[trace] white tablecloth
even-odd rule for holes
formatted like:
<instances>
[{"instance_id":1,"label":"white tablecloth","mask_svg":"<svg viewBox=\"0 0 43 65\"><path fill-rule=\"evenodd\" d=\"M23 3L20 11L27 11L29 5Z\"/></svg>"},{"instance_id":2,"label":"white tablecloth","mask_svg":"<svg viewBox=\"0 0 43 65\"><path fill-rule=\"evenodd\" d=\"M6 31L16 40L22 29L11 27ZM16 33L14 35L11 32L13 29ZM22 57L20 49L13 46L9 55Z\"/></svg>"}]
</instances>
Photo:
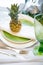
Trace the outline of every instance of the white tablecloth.
<instances>
[{"instance_id":1,"label":"white tablecloth","mask_svg":"<svg viewBox=\"0 0 43 65\"><path fill-rule=\"evenodd\" d=\"M27 62L25 63L9 63L5 64L7 63L3 64L0 64L1 65L43 65L43 62Z\"/></svg>"},{"instance_id":2,"label":"white tablecloth","mask_svg":"<svg viewBox=\"0 0 43 65\"><path fill-rule=\"evenodd\" d=\"M24 55L20 55L25 59L19 58L21 57L10 56L5 54L5 55L1 53L0 54L0 65L15 65L13 64L20 65L33 65L31 64L36 65L36 64L39 65L43 65L43 56L34 56L31 50L29 53L30 54ZM14 55L14 52L10 50L3 50L1 48L0 51L2 50L4 52L4 51L9 53L13 53ZM5 47L6 45L0 42L0 47Z\"/></svg>"}]
</instances>

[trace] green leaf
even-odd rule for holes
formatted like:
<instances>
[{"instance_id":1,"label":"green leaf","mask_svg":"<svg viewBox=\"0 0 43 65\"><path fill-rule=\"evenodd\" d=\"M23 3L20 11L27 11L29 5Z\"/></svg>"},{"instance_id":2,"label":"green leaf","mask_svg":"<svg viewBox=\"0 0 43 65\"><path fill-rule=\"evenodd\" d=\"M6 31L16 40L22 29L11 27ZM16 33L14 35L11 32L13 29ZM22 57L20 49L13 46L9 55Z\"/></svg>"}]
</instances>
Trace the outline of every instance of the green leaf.
<instances>
[{"instance_id":1,"label":"green leaf","mask_svg":"<svg viewBox=\"0 0 43 65\"><path fill-rule=\"evenodd\" d=\"M5 31L3 31L4 36L8 39L15 42L25 42L31 40L27 38L26 38L13 35Z\"/></svg>"},{"instance_id":2,"label":"green leaf","mask_svg":"<svg viewBox=\"0 0 43 65\"><path fill-rule=\"evenodd\" d=\"M32 26L34 26L34 22L33 24L31 21L24 19L19 20L25 25Z\"/></svg>"}]
</instances>

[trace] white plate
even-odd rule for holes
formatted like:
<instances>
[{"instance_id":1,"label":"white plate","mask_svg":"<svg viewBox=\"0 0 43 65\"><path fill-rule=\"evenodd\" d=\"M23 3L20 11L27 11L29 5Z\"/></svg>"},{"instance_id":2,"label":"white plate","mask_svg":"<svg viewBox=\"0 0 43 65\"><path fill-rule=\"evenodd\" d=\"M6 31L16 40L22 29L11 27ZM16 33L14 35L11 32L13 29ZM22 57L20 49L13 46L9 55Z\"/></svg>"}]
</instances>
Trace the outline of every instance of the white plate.
<instances>
[{"instance_id":1,"label":"white plate","mask_svg":"<svg viewBox=\"0 0 43 65\"><path fill-rule=\"evenodd\" d=\"M35 44L36 42L37 41L28 42L30 43L20 44L16 44L8 41L1 35L3 34L0 34L0 38L3 42L9 46L16 48L24 48L29 47Z\"/></svg>"},{"instance_id":2,"label":"white plate","mask_svg":"<svg viewBox=\"0 0 43 65\"><path fill-rule=\"evenodd\" d=\"M6 11L1 12L1 10L0 13L3 13L1 14L0 15L1 15L0 18L0 28L1 28L10 33L13 35L21 36L24 37L28 38L35 39L34 28L33 26L25 26L23 25L20 32L19 32L15 34L11 31L9 26L10 18L8 15L9 12L5 10ZM3 38L1 31L0 34L0 39L6 44L12 47L19 48L23 48L33 46L31 45L35 44L36 41L34 41L24 44L15 44L4 39L4 36ZM34 23L34 19L31 17L26 15L20 14L19 15L19 19L26 19Z\"/></svg>"}]
</instances>

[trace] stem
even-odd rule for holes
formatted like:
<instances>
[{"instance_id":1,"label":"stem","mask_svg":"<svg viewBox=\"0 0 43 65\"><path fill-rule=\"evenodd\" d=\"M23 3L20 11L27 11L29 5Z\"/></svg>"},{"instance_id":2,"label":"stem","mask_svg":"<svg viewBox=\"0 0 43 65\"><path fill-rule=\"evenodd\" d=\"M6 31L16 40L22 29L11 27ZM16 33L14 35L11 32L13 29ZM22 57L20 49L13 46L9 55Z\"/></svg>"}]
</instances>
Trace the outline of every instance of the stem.
<instances>
[{"instance_id":1,"label":"stem","mask_svg":"<svg viewBox=\"0 0 43 65\"><path fill-rule=\"evenodd\" d=\"M42 53L43 53L43 42L40 42L39 50L38 51Z\"/></svg>"}]
</instances>

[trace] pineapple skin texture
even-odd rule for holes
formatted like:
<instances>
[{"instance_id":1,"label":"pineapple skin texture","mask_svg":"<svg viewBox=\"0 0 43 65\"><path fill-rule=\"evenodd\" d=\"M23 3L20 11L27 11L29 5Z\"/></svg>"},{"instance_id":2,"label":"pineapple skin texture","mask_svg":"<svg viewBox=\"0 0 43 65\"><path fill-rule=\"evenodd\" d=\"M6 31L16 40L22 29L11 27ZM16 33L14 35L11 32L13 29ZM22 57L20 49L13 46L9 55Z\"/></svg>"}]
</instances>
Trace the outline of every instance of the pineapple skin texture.
<instances>
[{"instance_id":1,"label":"pineapple skin texture","mask_svg":"<svg viewBox=\"0 0 43 65\"><path fill-rule=\"evenodd\" d=\"M17 23L13 20L11 20L10 23L10 27L11 31L16 33L20 31L21 29L21 22L19 20Z\"/></svg>"}]
</instances>

